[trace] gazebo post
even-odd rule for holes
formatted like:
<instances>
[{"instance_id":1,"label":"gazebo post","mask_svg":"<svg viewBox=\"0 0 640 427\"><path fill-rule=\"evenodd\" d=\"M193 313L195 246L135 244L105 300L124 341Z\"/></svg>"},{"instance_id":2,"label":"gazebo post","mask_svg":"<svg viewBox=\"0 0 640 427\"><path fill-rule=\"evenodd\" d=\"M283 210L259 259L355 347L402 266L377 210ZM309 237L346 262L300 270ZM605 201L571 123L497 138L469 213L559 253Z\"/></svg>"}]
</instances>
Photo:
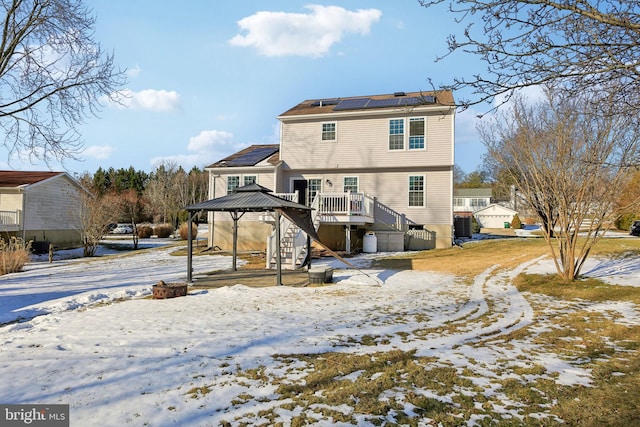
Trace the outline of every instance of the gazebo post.
<instances>
[{"instance_id":1,"label":"gazebo post","mask_svg":"<svg viewBox=\"0 0 640 427\"><path fill-rule=\"evenodd\" d=\"M280 231L281 233L280 226L280 212L277 210L275 210L275 229L277 245L276 259L277 269L277 277L276 281L278 286L282 285L281 259L281 240Z\"/></svg>"},{"instance_id":2,"label":"gazebo post","mask_svg":"<svg viewBox=\"0 0 640 427\"><path fill-rule=\"evenodd\" d=\"M237 271L237 241L238 219L238 212L230 212L231 215L233 219L233 254L232 267L232 271Z\"/></svg>"},{"instance_id":3,"label":"gazebo post","mask_svg":"<svg viewBox=\"0 0 640 427\"><path fill-rule=\"evenodd\" d=\"M192 235L192 223L193 211L189 211L188 219L187 248L187 284L193 284L192 275L192 248L193 246L191 237Z\"/></svg>"}]
</instances>

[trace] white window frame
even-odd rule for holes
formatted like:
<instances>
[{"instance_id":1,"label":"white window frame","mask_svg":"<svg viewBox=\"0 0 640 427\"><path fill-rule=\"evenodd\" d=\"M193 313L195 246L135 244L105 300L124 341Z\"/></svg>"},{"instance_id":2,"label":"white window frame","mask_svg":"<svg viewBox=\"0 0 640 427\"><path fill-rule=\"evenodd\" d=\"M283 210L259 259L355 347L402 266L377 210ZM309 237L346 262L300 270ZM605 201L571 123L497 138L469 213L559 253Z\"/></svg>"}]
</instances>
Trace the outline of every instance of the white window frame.
<instances>
[{"instance_id":1,"label":"white window frame","mask_svg":"<svg viewBox=\"0 0 640 427\"><path fill-rule=\"evenodd\" d=\"M240 186L241 179L241 175L228 175L226 181L226 186L227 194L231 194L234 190ZM232 187L230 183L230 178L234 178L238 180L237 181L236 185Z\"/></svg>"},{"instance_id":2,"label":"white window frame","mask_svg":"<svg viewBox=\"0 0 640 427\"><path fill-rule=\"evenodd\" d=\"M414 151L427 151L427 116L414 116L416 117L398 118L392 118L388 119L388 126L387 149L389 152ZM424 132L422 136L423 140L423 147L412 148L410 143L412 137L420 135L411 135L411 121L422 121L424 124ZM401 121L403 129L402 138L402 146L398 148L391 148L391 137L398 134L392 133L392 127L391 125L392 121Z\"/></svg>"},{"instance_id":3,"label":"white window frame","mask_svg":"<svg viewBox=\"0 0 640 427\"><path fill-rule=\"evenodd\" d=\"M407 188L407 194L408 198L407 200L407 204L409 208L424 208L426 205L426 196L427 198L426 189L426 175L409 175L407 182L408 187ZM412 178L417 178L415 177L422 178L423 189L419 190L412 190L411 185ZM422 191L422 203L419 205L412 205L411 203L412 201L411 194L417 192Z\"/></svg>"},{"instance_id":4,"label":"white window frame","mask_svg":"<svg viewBox=\"0 0 640 427\"><path fill-rule=\"evenodd\" d=\"M337 136L338 126L337 122L323 122L321 125L321 141L324 142L336 142L337 140ZM325 134L327 134L331 132L329 131L325 131L325 125L333 125L333 139L325 139Z\"/></svg>"},{"instance_id":5,"label":"white window frame","mask_svg":"<svg viewBox=\"0 0 640 427\"><path fill-rule=\"evenodd\" d=\"M248 183L258 183L258 176L251 174L243 175L245 174L238 174L236 175L227 175L226 180L226 184L227 194L232 194L235 189L248 184L246 181L249 178L253 178L252 182ZM231 189L230 182L229 183L230 178L237 178L237 185Z\"/></svg>"},{"instance_id":6,"label":"white window frame","mask_svg":"<svg viewBox=\"0 0 640 427\"><path fill-rule=\"evenodd\" d=\"M343 192L347 193L346 188L347 187L346 182L347 179L355 179L356 189L356 191L349 191L353 193L358 193L359 191L359 177L357 176L344 176L342 181L343 187Z\"/></svg>"},{"instance_id":7,"label":"white window frame","mask_svg":"<svg viewBox=\"0 0 640 427\"><path fill-rule=\"evenodd\" d=\"M427 122L426 117L409 117L408 120L408 126L407 139L406 146L409 151L422 151L426 150L427 144ZM411 121L423 121L423 135L411 135ZM412 148L411 145L411 138L420 136L422 137L422 147Z\"/></svg>"},{"instance_id":8,"label":"white window frame","mask_svg":"<svg viewBox=\"0 0 640 427\"><path fill-rule=\"evenodd\" d=\"M388 119L388 128L387 149L391 152L404 151L406 146L406 124L404 119L399 119ZM401 135L396 133L392 133L392 122L398 122L402 123L402 138L401 140L402 146L398 148L392 148L391 144L391 140L392 136Z\"/></svg>"},{"instance_id":9,"label":"white window frame","mask_svg":"<svg viewBox=\"0 0 640 427\"><path fill-rule=\"evenodd\" d=\"M322 193L323 189L323 179L320 177L314 177L312 178L307 178L307 203L310 205L313 201L313 200L318 193ZM312 189L311 185L311 181L319 182L319 188L315 189L316 188Z\"/></svg>"}]
</instances>

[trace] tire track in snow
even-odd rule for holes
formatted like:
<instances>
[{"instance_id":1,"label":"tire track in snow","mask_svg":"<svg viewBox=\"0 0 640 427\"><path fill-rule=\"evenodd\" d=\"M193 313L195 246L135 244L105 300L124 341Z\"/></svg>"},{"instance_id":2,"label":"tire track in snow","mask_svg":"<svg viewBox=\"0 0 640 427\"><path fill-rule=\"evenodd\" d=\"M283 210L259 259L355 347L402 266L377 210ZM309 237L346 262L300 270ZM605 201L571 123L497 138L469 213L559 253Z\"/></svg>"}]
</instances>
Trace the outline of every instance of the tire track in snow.
<instances>
[{"instance_id":1,"label":"tire track in snow","mask_svg":"<svg viewBox=\"0 0 640 427\"><path fill-rule=\"evenodd\" d=\"M420 350L418 354L422 356L430 356L443 350L449 350L464 344L476 343L495 338L501 335L505 335L528 325L533 321L533 310L522 294L512 284L512 280L529 266L539 261L542 257L522 264L513 270L501 270L501 266L493 266L489 268L475 278L470 295L470 301L463 306L456 316L456 320L451 324L463 324L467 326L466 331L435 337L429 341L429 348ZM494 319L488 324L484 324L487 318Z\"/></svg>"}]
</instances>

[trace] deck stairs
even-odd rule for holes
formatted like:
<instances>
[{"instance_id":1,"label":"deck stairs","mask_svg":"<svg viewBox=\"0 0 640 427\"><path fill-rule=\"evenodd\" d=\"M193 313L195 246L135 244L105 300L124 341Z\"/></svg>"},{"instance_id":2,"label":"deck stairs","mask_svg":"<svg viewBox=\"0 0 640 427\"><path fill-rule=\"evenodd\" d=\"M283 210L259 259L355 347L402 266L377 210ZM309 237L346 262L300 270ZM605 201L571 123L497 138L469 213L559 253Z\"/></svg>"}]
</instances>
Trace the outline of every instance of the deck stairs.
<instances>
[{"instance_id":1,"label":"deck stairs","mask_svg":"<svg viewBox=\"0 0 640 427\"><path fill-rule=\"evenodd\" d=\"M299 269L303 267L308 256L307 239L307 234L298 227L286 217L282 216L280 218L281 241L280 245L281 253L281 263L282 269L291 270ZM276 269L276 255L277 249L275 232L275 228L267 240L267 268ZM312 210L311 214L314 227L317 231L320 225L319 197L316 197L311 206Z\"/></svg>"}]
</instances>

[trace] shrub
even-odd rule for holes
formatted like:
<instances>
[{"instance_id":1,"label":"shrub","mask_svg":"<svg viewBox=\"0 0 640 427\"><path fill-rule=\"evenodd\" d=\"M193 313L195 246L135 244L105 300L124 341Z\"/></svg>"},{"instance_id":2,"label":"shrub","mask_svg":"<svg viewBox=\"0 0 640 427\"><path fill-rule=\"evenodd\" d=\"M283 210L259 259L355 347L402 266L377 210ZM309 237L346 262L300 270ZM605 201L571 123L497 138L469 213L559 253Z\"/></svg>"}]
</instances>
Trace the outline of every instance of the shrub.
<instances>
[{"instance_id":1,"label":"shrub","mask_svg":"<svg viewBox=\"0 0 640 427\"><path fill-rule=\"evenodd\" d=\"M23 267L29 260L29 256L31 248L31 242L25 243L21 238L11 237L8 242L3 239L0 239L0 275L22 271Z\"/></svg>"},{"instance_id":2,"label":"shrub","mask_svg":"<svg viewBox=\"0 0 640 427\"><path fill-rule=\"evenodd\" d=\"M153 229L151 226L147 225L137 226L137 234L139 238L147 238L151 237L152 234L153 236Z\"/></svg>"},{"instance_id":3,"label":"shrub","mask_svg":"<svg viewBox=\"0 0 640 427\"><path fill-rule=\"evenodd\" d=\"M616 219L615 224L616 228L620 230L622 230L629 231L632 223L636 218L636 214L622 214Z\"/></svg>"},{"instance_id":4,"label":"shrub","mask_svg":"<svg viewBox=\"0 0 640 427\"><path fill-rule=\"evenodd\" d=\"M511 228L516 229L520 229L522 228L522 224L520 219L518 215L516 214L515 214L511 222Z\"/></svg>"},{"instance_id":5,"label":"shrub","mask_svg":"<svg viewBox=\"0 0 640 427\"><path fill-rule=\"evenodd\" d=\"M525 224L528 225L535 225L537 221L535 218L531 217L526 217L524 221Z\"/></svg>"},{"instance_id":6,"label":"shrub","mask_svg":"<svg viewBox=\"0 0 640 427\"><path fill-rule=\"evenodd\" d=\"M160 238L166 238L172 235L174 231L173 227L169 224L160 224L162 225L157 225L154 229L154 234L158 236Z\"/></svg>"},{"instance_id":7,"label":"shrub","mask_svg":"<svg viewBox=\"0 0 640 427\"><path fill-rule=\"evenodd\" d=\"M180 224L179 232L180 238L183 240L187 240L188 234L188 224L187 222ZM192 222L192 227L191 240L195 239L197 236L197 224L193 223Z\"/></svg>"}]
</instances>

